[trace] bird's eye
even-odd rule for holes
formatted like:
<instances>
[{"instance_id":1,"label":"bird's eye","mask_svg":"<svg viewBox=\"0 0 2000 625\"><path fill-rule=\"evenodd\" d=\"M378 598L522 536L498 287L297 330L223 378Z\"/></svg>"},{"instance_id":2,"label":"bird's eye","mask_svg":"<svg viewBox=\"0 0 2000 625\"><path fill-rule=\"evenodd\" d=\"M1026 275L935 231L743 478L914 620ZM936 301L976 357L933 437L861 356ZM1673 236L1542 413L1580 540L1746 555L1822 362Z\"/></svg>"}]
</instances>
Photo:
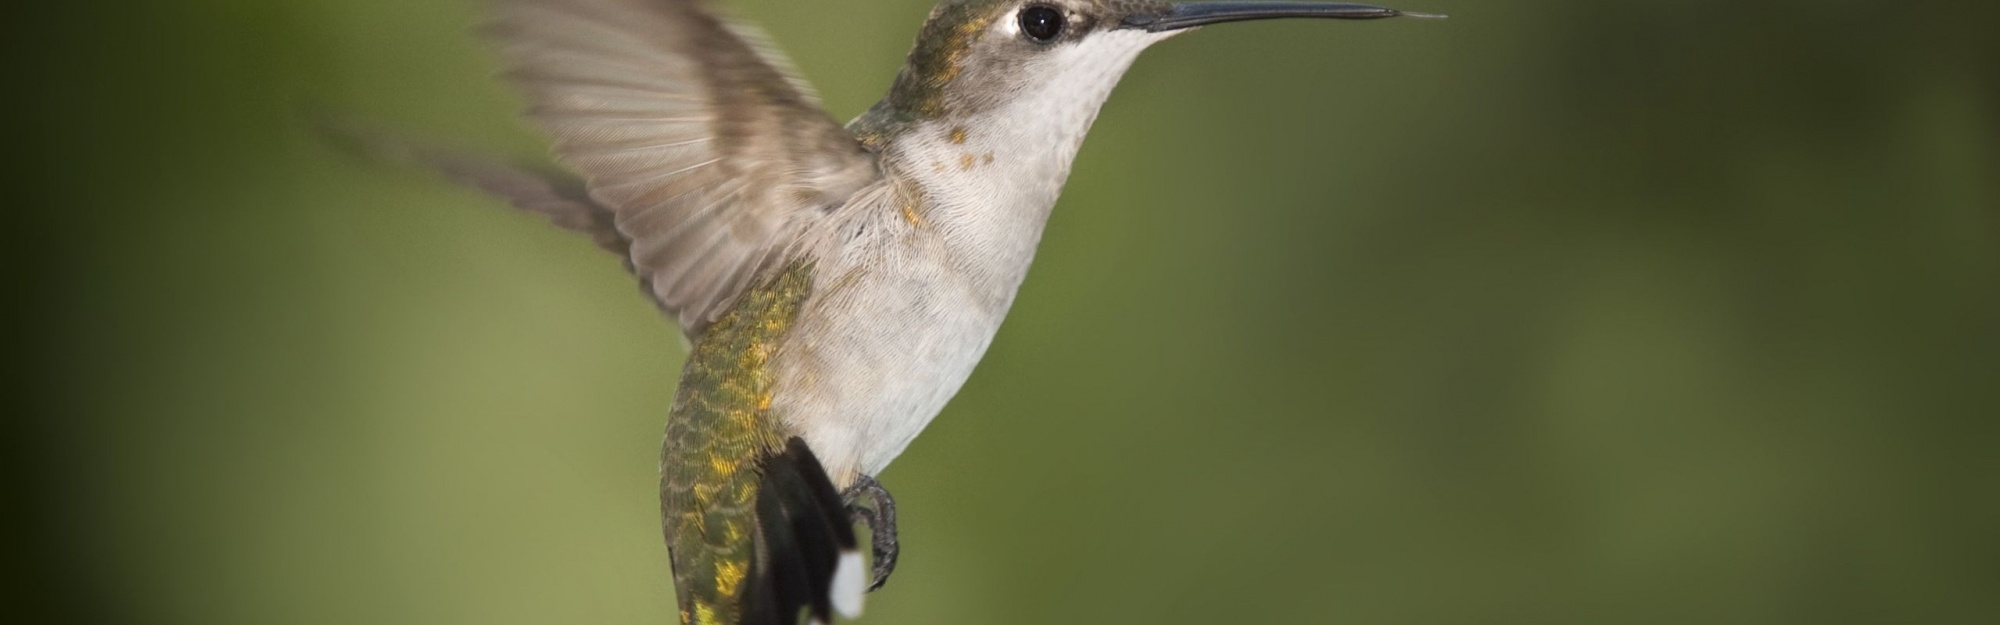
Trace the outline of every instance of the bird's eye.
<instances>
[{"instance_id":1,"label":"bird's eye","mask_svg":"<svg viewBox=\"0 0 2000 625\"><path fill-rule=\"evenodd\" d=\"M1045 5L1032 5L1021 10L1019 18L1021 30L1030 40L1044 44L1049 43L1061 36L1066 26L1066 19L1060 10Z\"/></svg>"}]
</instances>

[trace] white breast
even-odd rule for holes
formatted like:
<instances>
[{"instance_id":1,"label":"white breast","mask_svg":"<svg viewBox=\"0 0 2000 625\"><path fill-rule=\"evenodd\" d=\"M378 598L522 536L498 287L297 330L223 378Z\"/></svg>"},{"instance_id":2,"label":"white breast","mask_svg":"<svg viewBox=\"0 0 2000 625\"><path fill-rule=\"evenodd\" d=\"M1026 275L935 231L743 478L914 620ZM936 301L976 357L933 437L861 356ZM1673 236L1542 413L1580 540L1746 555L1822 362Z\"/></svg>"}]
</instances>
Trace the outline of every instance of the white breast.
<instances>
[{"instance_id":1,"label":"white breast","mask_svg":"<svg viewBox=\"0 0 2000 625\"><path fill-rule=\"evenodd\" d=\"M837 483L844 486L856 473L877 474L899 455L962 386L991 343L1026 269L1024 259L1011 268L954 243L943 226L914 211L907 218L894 193L886 189L869 195L867 204L843 211L836 227L814 240L814 288L777 357L773 410L808 441Z\"/></svg>"},{"instance_id":2,"label":"white breast","mask_svg":"<svg viewBox=\"0 0 2000 625\"><path fill-rule=\"evenodd\" d=\"M1047 67L1031 74L1051 79L979 118L921 123L897 137L881 156L891 181L863 192L816 227L799 252L815 261L814 288L777 359L773 409L809 442L837 483L843 486L857 473L876 475L900 454L963 385L991 343L1026 274L1050 212L1083 139L1108 94L1140 50L1165 36L1120 30L1050 53Z\"/></svg>"}]
</instances>

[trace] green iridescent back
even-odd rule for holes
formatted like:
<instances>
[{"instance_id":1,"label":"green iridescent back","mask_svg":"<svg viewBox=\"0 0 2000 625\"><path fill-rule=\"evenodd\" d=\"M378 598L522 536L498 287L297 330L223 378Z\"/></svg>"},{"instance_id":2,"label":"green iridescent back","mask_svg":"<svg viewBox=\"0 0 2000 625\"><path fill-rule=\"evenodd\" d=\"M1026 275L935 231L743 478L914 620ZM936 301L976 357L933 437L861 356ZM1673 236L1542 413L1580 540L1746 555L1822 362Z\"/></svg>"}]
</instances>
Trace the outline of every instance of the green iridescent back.
<instances>
[{"instance_id":1,"label":"green iridescent back","mask_svg":"<svg viewBox=\"0 0 2000 625\"><path fill-rule=\"evenodd\" d=\"M661 459L661 502L665 536L670 550L682 624L730 624L739 621L744 583L756 558L754 538L757 531L758 460L783 448L786 437L770 413L773 353L792 325L811 285L811 265L799 262L744 294L732 310L705 330L688 357L666 428Z\"/></svg>"}]
</instances>

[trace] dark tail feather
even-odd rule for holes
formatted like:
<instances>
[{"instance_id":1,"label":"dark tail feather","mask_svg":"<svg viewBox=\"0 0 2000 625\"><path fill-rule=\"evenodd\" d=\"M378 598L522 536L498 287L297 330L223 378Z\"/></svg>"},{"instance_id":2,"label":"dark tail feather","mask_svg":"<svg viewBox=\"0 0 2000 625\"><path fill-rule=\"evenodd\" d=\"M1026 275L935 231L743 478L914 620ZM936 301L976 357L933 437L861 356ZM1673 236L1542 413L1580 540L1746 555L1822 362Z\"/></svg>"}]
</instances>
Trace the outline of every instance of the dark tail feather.
<instances>
[{"instance_id":1,"label":"dark tail feather","mask_svg":"<svg viewBox=\"0 0 2000 625\"><path fill-rule=\"evenodd\" d=\"M838 493L815 456L801 439L792 437L783 453L764 460L757 504L758 529L756 556L750 569L743 597L743 623L759 625L796 625L800 611L809 608L815 623L830 623L834 610L850 618L858 615L865 578L850 519Z\"/></svg>"},{"instance_id":2,"label":"dark tail feather","mask_svg":"<svg viewBox=\"0 0 2000 625\"><path fill-rule=\"evenodd\" d=\"M416 142L341 116L315 110L308 112L314 127L330 144L366 159L434 170L460 185L480 190L503 199L519 209L541 215L557 226L589 236L598 246L619 256L630 269L629 240L617 230L614 211L597 203L588 196L584 183L572 175L541 166L510 163L502 160Z\"/></svg>"}]
</instances>

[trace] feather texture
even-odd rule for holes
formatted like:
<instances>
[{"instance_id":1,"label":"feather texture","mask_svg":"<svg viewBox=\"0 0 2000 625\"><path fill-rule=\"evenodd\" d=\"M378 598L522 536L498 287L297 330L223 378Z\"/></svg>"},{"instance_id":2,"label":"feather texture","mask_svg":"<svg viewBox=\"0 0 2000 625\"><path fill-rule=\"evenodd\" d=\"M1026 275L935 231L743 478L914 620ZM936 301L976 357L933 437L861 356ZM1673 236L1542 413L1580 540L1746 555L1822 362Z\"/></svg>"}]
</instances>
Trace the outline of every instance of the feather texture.
<instances>
[{"instance_id":1,"label":"feather texture","mask_svg":"<svg viewBox=\"0 0 2000 625\"><path fill-rule=\"evenodd\" d=\"M874 156L819 107L809 88L789 73L790 63L750 27L724 21L697 0L505 0L489 30L507 64L506 76L527 93L530 117L553 137L556 156L586 179L589 197L612 212L616 229L629 244L626 257L653 297L692 337L727 310L758 274L781 260L788 244L829 210L881 176Z\"/></svg>"}]
</instances>

